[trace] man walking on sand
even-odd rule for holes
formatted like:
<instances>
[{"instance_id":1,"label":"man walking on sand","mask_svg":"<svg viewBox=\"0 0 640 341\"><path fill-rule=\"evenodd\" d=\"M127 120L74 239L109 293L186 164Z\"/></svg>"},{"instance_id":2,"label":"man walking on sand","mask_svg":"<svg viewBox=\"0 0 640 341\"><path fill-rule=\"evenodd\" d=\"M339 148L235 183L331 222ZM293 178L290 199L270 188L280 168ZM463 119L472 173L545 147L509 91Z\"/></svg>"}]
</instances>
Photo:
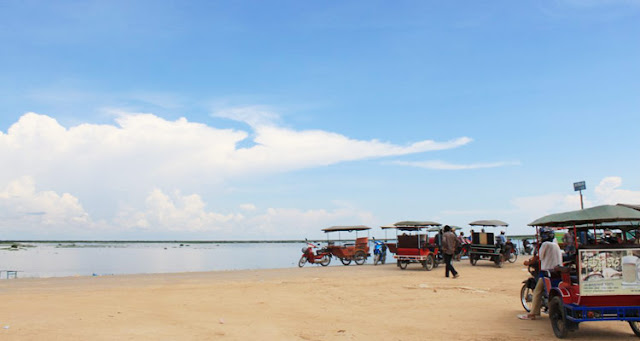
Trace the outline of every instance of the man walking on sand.
<instances>
[{"instance_id":1,"label":"man walking on sand","mask_svg":"<svg viewBox=\"0 0 640 341\"><path fill-rule=\"evenodd\" d=\"M459 242L455 234L451 231L451 227L445 224L442 244L442 249L446 267L445 273L445 277L449 277L449 272L451 272L454 278L459 277L458 272L454 268L452 264L452 259Z\"/></svg>"}]
</instances>

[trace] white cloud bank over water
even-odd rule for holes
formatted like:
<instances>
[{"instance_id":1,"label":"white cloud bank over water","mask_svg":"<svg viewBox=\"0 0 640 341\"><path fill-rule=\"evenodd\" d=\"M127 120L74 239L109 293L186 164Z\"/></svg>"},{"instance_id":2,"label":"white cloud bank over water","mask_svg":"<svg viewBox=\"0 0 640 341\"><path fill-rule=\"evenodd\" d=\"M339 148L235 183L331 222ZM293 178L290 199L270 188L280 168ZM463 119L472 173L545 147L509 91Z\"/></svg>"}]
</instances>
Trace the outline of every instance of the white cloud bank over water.
<instances>
[{"instance_id":1,"label":"white cloud bank over water","mask_svg":"<svg viewBox=\"0 0 640 341\"><path fill-rule=\"evenodd\" d=\"M287 223L304 227L304 219L313 218L314 226L340 218L352 217L351 221L370 220L371 213L337 207L333 209L260 208L245 203L237 213L208 208L199 188L204 185L221 186L231 180L239 181L253 177L335 164L340 162L379 158L455 148L471 142L469 137L461 137L442 142L424 140L403 146L377 140L358 140L336 133L319 130L296 130L275 125L279 116L251 107L230 110L218 116L246 122L253 131L218 128L180 118L173 122L151 114L118 113L114 124L95 124L87 123L65 128L52 117L34 113L26 113L4 133L0 132L0 161L5 167L0 168L0 188L6 186L0 197L0 228L40 231L48 226L63 230L75 225L86 229L189 231L212 231L229 232L242 226L248 231L276 231L274 225ZM253 144L243 149L238 144L249 138ZM193 194L182 195L181 191Z\"/></svg>"}]
</instances>

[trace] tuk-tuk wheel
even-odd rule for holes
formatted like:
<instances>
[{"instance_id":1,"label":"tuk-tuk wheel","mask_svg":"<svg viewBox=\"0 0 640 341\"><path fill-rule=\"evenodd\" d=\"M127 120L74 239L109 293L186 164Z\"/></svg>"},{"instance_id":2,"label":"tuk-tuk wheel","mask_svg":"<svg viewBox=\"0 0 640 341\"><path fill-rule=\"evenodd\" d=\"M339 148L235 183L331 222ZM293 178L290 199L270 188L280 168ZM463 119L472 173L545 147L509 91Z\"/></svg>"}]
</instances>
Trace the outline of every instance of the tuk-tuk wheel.
<instances>
[{"instance_id":1,"label":"tuk-tuk wheel","mask_svg":"<svg viewBox=\"0 0 640 341\"><path fill-rule=\"evenodd\" d=\"M300 259L298 265L299 267L303 267L307 261L307 260L306 256L302 255Z\"/></svg>"},{"instance_id":2,"label":"tuk-tuk wheel","mask_svg":"<svg viewBox=\"0 0 640 341\"><path fill-rule=\"evenodd\" d=\"M566 318L564 306L562 301L559 296L554 296L551 300L549 304L549 317L551 322L552 328L556 337L561 338L565 338L568 334L570 328L568 322Z\"/></svg>"},{"instance_id":3,"label":"tuk-tuk wheel","mask_svg":"<svg viewBox=\"0 0 640 341\"><path fill-rule=\"evenodd\" d=\"M471 255L470 255L469 259L472 266L475 266L477 264L477 260L479 260L475 257L477 256Z\"/></svg>"},{"instance_id":4,"label":"tuk-tuk wheel","mask_svg":"<svg viewBox=\"0 0 640 341\"><path fill-rule=\"evenodd\" d=\"M403 270L407 268L408 264L408 262L401 261L399 260L398 262L398 266Z\"/></svg>"},{"instance_id":5,"label":"tuk-tuk wheel","mask_svg":"<svg viewBox=\"0 0 640 341\"><path fill-rule=\"evenodd\" d=\"M340 259L343 265L347 266L348 265L351 263L351 259L341 258Z\"/></svg>"},{"instance_id":6,"label":"tuk-tuk wheel","mask_svg":"<svg viewBox=\"0 0 640 341\"><path fill-rule=\"evenodd\" d=\"M494 261L497 267L501 268L503 265L503 261L502 256L496 256L495 260Z\"/></svg>"},{"instance_id":7,"label":"tuk-tuk wheel","mask_svg":"<svg viewBox=\"0 0 640 341\"><path fill-rule=\"evenodd\" d=\"M357 265L362 265L365 263L366 259L366 254L362 251L357 251L354 256L354 260Z\"/></svg>"},{"instance_id":8,"label":"tuk-tuk wheel","mask_svg":"<svg viewBox=\"0 0 640 341\"><path fill-rule=\"evenodd\" d=\"M435 264L435 260L433 255L428 255L424 262L423 263L424 269L427 271L431 271L434 267Z\"/></svg>"},{"instance_id":9,"label":"tuk-tuk wheel","mask_svg":"<svg viewBox=\"0 0 640 341\"><path fill-rule=\"evenodd\" d=\"M640 323L637 321L628 321L631 328L636 336L640 337Z\"/></svg>"}]
</instances>

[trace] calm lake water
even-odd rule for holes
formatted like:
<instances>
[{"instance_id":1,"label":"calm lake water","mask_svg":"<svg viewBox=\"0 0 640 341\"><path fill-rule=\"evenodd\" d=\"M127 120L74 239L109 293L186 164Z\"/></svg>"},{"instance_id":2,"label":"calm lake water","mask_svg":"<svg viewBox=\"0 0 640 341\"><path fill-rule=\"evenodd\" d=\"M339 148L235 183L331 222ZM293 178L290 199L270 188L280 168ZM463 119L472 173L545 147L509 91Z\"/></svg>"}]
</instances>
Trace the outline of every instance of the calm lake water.
<instances>
[{"instance_id":1,"label":"calm lake water","mask_svg":"<svg viewBox=\"0 0 640 341\"><path fill-rule=\"evenodd\" d=\"M51 277L159 273L189 272L296 267L301 254L301 249L306 243L200 243L194 244L178 243L38 243L30 242L21 244L30 246L9 251L10 244L0 245L0 270L19 270L18 277ZM331 265L341 264L334 259ZM3 271L1 278L6 280L6 275Z\"/></svg>"}]
</instances>

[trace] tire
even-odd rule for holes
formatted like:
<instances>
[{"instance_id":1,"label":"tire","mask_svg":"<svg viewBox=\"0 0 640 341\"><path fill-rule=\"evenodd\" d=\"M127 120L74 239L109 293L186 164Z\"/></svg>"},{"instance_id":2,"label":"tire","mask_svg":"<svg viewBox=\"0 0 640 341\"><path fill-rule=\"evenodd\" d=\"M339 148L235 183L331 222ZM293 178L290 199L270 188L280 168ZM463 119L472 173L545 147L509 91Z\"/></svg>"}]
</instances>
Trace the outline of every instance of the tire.
<instances>
[{"instance_id":1,"label":"tire","mask_svg":"<svg viewBox=\"0 0 640 341\"><path fill-rule=\"evenodd\" d=\"M302 267L306 264L307 260L307 257L304 255L302 255L298 263L299 268L300 267Z\"/></svg>"},{"instance_id":2,"label":"tire","mask_svg":"<svg viewBox=\"0 0 640 341\"><path fill-rule=\"evenodd\" d=\"M378 264L379 261L380 263L380 254L375 254L374 257L374 266Z\"/></svg>"},{"instance_id":3,"label":"tire","mask_svg":"<svg viewBox=\"0 0 640 341\"><path fill-rule=\"evenodd\" d=\"M511 253L508 259L508 262L513 263L515 263L517 259L517 253L513 252L515 253Z\"/></svg>"},{"instance_id":4,"label":"tire","mask_svg":"<svg viewBox=\"0 0 640 341\"><path fill-rule=\"evenodd\" d=\"M640 337L640 322L636 321L628 321L629 324L631 328L636 336Z\"/></svg>"},{"instance_id":5,"label":"tire","mask_svg":"<svg viewBox=\"0 0 640 341\"><path fill-rule=\"evenodd\" d=\"M398 266L403 270L407 269L408 263L403 261L398 261Z\"/></svg>"},{"instance_id":6,"label":"tire","mask_svg":"<svg viewBox=\"0 0 640 341\"><path fill-rule=\"evenodd\" d=\"M320 263L323 266L327 266L329 265L331 261L331 257L329 255L325 255L321 258Z\"/></svg>"},{"instance_id":7,"label":"tire","mask_svg":"<svg viewBox=\"0 0 640 341\"><path fill-rule=\"evenodd\" d=\"M363 265L366 261L366 256L365 252L361 251L357 251L354 256L354 260L357 266L358 265Z\"/></svg>"},{"instance_id":8,"label":"tire","mask_svg":"<svg viewBox=\"0 0 640 341\"><path fill-rule=\"evenodd\" d=\"M495 264L498 268L502 268L503 264L503 259L502 255L498 256L495 256L494 262Z\"/></svg>"},{"instance_id":9,"label":"tire","mask_svg":"<svg viewBox=\"0 0 640 341\"><path fill-rule=\"evenodd\" d=\"M348 265L351 263L351 259L341 258L340 259L343 265L347 266Z\"/></svg>"},{"instance_id":10,"label":"tire","mask_svg":"<svg viewBox=\"0 0 640 341\"><path fill-rule=\"evenodd\" d=\"M568 335L569 327L566 318L564 306L562 301L559 296L554 296L551 300L549 304L549 316L551 323L552 328L556 337L560 338L564 338Z\"/></svg>"},{"instance_id":11,"label":"tire","mask_svg":"<svg viewBox=\"0 0 640 341\"><path fill-rule=\"evenodd\" d=\"M386 255L383 255L381 258L381 264L385 264L386 262Z\"/></svg>"},{"instance_id":12,"label":"tire","mask_svg":"<svg viewBox=\"0 0 640 341\"><path fill-rule=\"evenodd\" d=\"M521 303L525 311L529 312L531 311L533 295L533 289L529 288L528 283L524 283L521 289L520 297L521 299Z\"/></svg>"},{"instance_id":13,"label":"tire","mask_svg":"<svg viewBox=\"0 0 640 341\"><path fill-rule=\"evenodd\" d=\"M434 267L436 263L436 259L432 257L434 256L433 255L429 255L428 255L426 260L425 258L423 265L425 270L429 271L433 270Z\"/></svg>"},{"instance_id":14,"label":"tire","mask_svg":"<svg viewBox=\"0 0 640 341\"><path fill-rule=\"evenodd\" d=\"M470 262L472 266L476 266L477 262L478 259L473 255L470 255L469 258Z\"/></svg>"}]
</instances>

